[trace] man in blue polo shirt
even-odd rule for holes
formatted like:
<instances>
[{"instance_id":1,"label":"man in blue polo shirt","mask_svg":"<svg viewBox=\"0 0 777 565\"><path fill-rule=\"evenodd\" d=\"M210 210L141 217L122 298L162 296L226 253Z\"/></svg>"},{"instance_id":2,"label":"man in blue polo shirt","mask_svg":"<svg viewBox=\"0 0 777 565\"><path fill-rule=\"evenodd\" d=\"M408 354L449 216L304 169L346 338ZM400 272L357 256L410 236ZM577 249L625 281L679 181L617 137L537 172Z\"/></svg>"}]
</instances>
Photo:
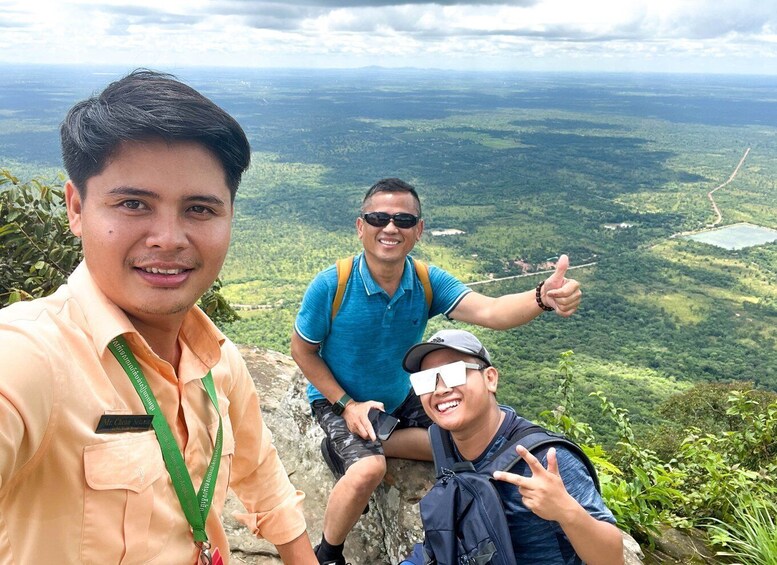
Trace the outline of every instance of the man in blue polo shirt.
<instances>
[{"instance_id":1,"label":"man in blue polo shirt","mask_svg":"<svg viewBox=\"0 0 777 565\"><path fill-rule=\"evenodd\" d=\"M369 503L370 496L386 473L386 457L432 460L426 429L431 423L420 404L400 363L406 351L422 339L428 318L441 313L452 319L496 329L508 329L528 322L547 309L565 317L572 315L579 305L581 295L577 281L564 278L569 259L562 255L553 274L533 290L494 298L476 293L446 272L431 265L428 271L433 300L427 307L424 286L408 254L422 235L421 203L414 188L398 178L380 179L365 195L356 227L364 251L353 259L353 267L337 315L332 319L332 307L339 281L334 265L318 274L307 289L296 320L291 345L292 356L309 382L308 394L312 409L326 436L321 451L338 479L330 495L324 518L323 536L316 552L320 564L346 565L342 554L345 538ZM380 409L399 418L398 430L384 441L378 439L369 417L370 408Z\"/></svg>"}]
</instances>

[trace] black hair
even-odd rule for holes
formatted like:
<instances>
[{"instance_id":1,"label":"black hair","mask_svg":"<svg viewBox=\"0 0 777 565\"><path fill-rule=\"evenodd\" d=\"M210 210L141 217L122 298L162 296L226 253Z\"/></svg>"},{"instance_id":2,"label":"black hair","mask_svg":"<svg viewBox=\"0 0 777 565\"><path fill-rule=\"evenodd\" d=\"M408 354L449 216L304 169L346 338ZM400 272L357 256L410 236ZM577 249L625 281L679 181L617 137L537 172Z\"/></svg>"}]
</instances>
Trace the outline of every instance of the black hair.
<instances>
[{"instance_id":1,"label":"black hair","mask_svg":"<svg viewBox=\"0 0 777 565\"><path fill-rule=\"evenodd\" d=\"M122 142L158 139L170 142L183 141L197 142L212 152L222 165L233 202L243 173L250 165L250 145L243 130L234 118L213 102L192 88L178 81L173 75L142 69L138 69L109 85L99 94L75 104L69 111L60 128L63 163L70 178L82 196L86 198L86 181L101 172Z\"/></svg>"},{"instance_id":2,"label":"black hair","mask_svg":"<svg viewBox=\"0 0 777 565\"><path fill-rule=\"evenodd\" d=\"M369 199L376 194L382 192L403 192L410 193L413 197L416 203L418 216L421 217L421 206L420 199L414 187L408 183L398 178L385 178L376 182L367 192L362 201L362 212L364 212L364 206Z\"/></svg>"}]
</instances>

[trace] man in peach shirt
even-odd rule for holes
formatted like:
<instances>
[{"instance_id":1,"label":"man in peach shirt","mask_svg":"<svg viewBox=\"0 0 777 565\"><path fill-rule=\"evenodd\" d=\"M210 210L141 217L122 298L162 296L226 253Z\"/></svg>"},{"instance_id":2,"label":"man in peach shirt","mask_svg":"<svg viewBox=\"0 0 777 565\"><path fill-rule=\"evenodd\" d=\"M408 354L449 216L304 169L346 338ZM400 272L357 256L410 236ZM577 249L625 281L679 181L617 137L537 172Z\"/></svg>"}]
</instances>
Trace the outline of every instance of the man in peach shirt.
<instances>
[{"instance_id":1,"label":"man in peach shirt","mask_svg":"<svg viewBox=\"0 0 777 565\"><path fill-rule=\"evenodd\" d=\"M253 382L236 348L194 304L217 277L229 245L235 192L250 160L250 145L237 122L207 98L170 76L138 70L70 109L61 129L63 159L70 179L64 188L71 230L82 240L84 260L54 295L0 310L0 564L66 563L123 564L147 563L160 564L228 563L229 547L220 517L228 487L234 490L248 511L238 518L256 534L275 544L284 563L315 564L302 510L303 494L292 486L263 423Z\"/></svg>"}]
</instances>

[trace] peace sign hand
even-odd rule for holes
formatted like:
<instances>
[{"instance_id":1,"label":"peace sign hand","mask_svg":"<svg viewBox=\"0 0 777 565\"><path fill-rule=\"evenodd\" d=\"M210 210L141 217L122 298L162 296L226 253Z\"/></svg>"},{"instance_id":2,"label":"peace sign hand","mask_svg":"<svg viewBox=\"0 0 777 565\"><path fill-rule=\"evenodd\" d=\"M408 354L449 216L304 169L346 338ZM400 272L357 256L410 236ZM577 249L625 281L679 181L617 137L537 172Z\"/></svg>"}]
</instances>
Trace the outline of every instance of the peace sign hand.
<instances>
[{"instance_id":1,"label":"peace sign hand","mask_svg":"<svg viewBox=\"0 0 777 565\"><path fill-rule=\"evenodd\" d=\"M548 469L544 468L541 462L522 446L518 444L516 451L528 465L532 475L527 477L512 473L500 471L494 472L493 477L497 480L505 481L518 487L524 505L535 514L543 519L556 521L562 524L569 518L573 517L578 504L576 500L567 492L559 473L555 448L550 448L547 453Z\"/></svg>"}]
</instances>

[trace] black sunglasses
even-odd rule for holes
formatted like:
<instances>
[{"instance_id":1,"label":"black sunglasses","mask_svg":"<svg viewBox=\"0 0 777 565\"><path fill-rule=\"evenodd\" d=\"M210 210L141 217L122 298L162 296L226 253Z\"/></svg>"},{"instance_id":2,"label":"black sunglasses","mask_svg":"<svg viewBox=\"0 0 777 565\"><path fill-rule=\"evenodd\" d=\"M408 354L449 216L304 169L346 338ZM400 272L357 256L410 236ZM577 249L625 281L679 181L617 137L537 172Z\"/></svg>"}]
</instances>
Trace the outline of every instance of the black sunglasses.
<instances>
[{"instance_id":1,"label":"black sunglasses","mask_svg":"<svg viewBox=\"0 0 777 565\"><path fill-rule=\"evenodd\" d=\"M416 226L419 220L419 217L409 213L401 213L389 214L385 212L372 212L368 213L364 213L361 217L370 225L376 227L386 227L391 220L397 228L406 229Z\"/></svg>"}]
</instances>

